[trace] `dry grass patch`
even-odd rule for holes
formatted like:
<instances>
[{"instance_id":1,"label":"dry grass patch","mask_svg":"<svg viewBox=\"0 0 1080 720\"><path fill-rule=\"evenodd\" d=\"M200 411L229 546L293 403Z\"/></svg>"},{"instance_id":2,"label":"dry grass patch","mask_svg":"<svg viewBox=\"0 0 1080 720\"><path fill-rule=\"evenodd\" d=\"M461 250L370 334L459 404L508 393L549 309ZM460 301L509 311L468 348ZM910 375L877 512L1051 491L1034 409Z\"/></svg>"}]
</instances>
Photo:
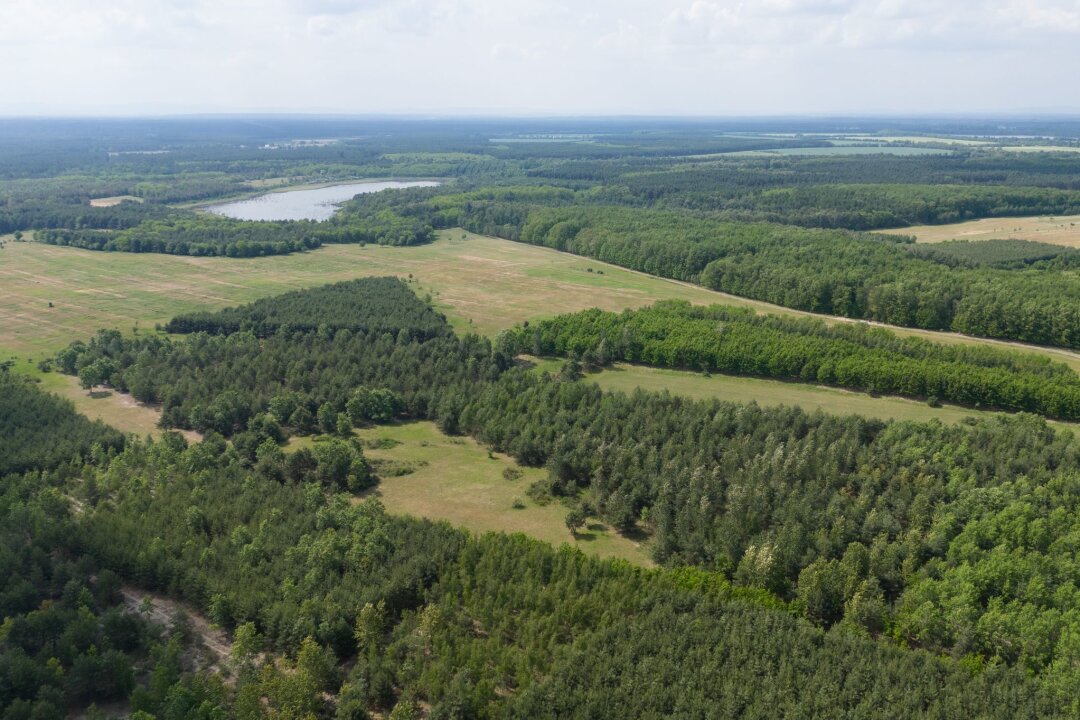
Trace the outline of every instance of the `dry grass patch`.
<instances>
[{"instance_id":1,"label":"dry grass patch","mask_svg":"<svg viewBox=\"0 0 1080 720\"><path fill-rule=\"evenodd\" d=\"M123 432L144 436L159 436L163 431L157 426L161 416L160 409L142 404L129 395L106 389L100 389L90 392L81 388L76 377L53 372L36 375L41 379L41 387L73 402L77 411L92 419L97 419ZM180 431L190 442L201 441L201 435L193 431Z\"/></svg>"},{"instance_id":2,"label":"dry grass patch","mask_svg":"<svg viewBox=\"0 0 1080 720\"><path fill-rule=\"evenodd\" d=\"M121 196L116 196L91 199L89 203L91 207L104 208L113 207L124 202L144 203L143 199L136 196L128 195Z\"/></svg>"},{"instance_id":3,"label":"dry grass patch","mask_svg":"<svg viewBox=\"0 0 1080 720\"><path fill-rule=\"evenodd\" d=\"M1016 239L1049 243L1080 249L1080 215L1068 216L1054 216L984 219L944 225L917 226L881 232L912 235L921 243L936 243L954 240L980 241L1002 239Z\"/></svg>"}]
</instances>

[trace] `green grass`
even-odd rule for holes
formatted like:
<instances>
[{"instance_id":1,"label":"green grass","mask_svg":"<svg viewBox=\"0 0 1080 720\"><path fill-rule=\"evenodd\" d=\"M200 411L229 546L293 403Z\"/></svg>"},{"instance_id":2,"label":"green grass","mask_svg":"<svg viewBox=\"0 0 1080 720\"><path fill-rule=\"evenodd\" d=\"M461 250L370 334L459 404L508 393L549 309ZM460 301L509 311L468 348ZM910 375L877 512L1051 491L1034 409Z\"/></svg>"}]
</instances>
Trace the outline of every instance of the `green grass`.
<instances>
[{"instance_id":1,"label":"green grass","mask_svg":"<svg viewBox=\"0 0 1080 720\"><path fill-rule=\"evenodd\" d=\"M378 497L390 512L447 521L479 533L493 531L513 533L520 532L555 545L567 543L595 556L621 558L639 565L651 565L645 549L636 542L620 535L593 517L575 539L565 527L566 507L558 502L540 506L525 494L530 484L546 476L546 470L519 466L511 457L497 453L490 453L471 438L444 436L433 423L424 421L360 429L356 434L368 442L388 438L400 444L388 449L369 449L364 452L373 462L386 461L415 466L413 473L395 477L383 477L378 486L362 497ZM319 438L292 438L286 448L290 451L319 442ZM517 468L522 475L510 481L502 475L507 468ZM515 509L515 501L524 506Z\"/></svg>"},{"instance_id":2,"label":"green grass","mask_svg":"<svg viewBox=\"0 0 1080 720\"><path fill-rule=\"evenodd\" d=\"M595 382L604 389L631 392L636 388L652 391L663 391L698 399L716 398L734 402L756 401L760 406L797 405L809 411L820 410L834 414L854 414L886 420L909 420L924 421L936 418L946 423L956 423L970 417L990 417L1001 413L949 405L933 408L924 402L893 396L872 396L843 389L766 379L715 374L708 376L692 372L618 363L611 368L587 375L586 380ZM1076 424L1054 422L1056 426L1078 429Z\"/></svg>"}]
</instances>

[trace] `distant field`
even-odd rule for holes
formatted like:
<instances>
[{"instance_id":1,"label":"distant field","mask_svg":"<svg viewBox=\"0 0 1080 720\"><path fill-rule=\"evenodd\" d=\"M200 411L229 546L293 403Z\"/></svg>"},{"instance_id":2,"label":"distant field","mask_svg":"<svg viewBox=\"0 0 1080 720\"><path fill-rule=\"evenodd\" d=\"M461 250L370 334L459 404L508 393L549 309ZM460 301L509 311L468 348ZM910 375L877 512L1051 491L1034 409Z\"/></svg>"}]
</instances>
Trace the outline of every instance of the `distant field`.
<instances>
[{"instance_id":1,"label":"distant field","mask_svg":"<svg viewBox=\"0 0 1080 720\"><path fill-rule=\"evenodd\" d=\"M764 157L777 155L790 156L815 156L866 155L883 154L905 156L948 154L950 150L935 148L885 144L881 145L849 144L839 144L827 147L784 148L764 150L739 151L725 154L729 156ZM867 138L869 142L875 138Z\"/></svg>"},{"instance_id":2,"label":"distant field","mask_svg":"<svg viewBox=\"0 0 1080 720\"><path fill-rule=\"evenodd\" d=\"M946 423L956 423L968 417L986 418L1003 413L970 409L952 405L932 408L923 402L905 398L889 396L872 397L866 394L827 387L765 379L714 374L708 377L692 372L616 363L613 368L587 375L585 380L595 382L604 389L631 392L636 388L652 391L668 391L674 394L700 399L714 398L734 402L756 402L762 406L797 405L808 411L820 410L833 414L854 414L886 420L907 420L924 421L936 418ZM1077 425L1066 423L1053 423L1058 426L1078 429Z\"/></svg>"},{"instance_id":3,"label":"distant field","mask_svg":"<svg viewBox=\"0 0 1080 720\"><path fill-rule=\"evenodd\" d=\"M1061 245L1080 249L1080 216L1069 216L1056 216L983 219L946 225L918 226L881 231L887 233L914 235L919 243L934 243L952 240L963 240L976 241L996 239L1020 239Z\"/></svg>"},{"instance_id":4,"label":"distant field","mask_svg":"<svg viewBox=\"0 0 1080 720\"><path fill-rule=\"evenodd\" d=\"M39 358L107 326L129 332L136 324L145 331L184 311L219 308L294 289L368 275L413 275L421 294L429 291L457 328L491 334L526 319L598 306L611 310L642 306L663 298L678 298L700 303L715 302L719 296L705 289L651 277L555 251L456 231L446 232L434 244L410 248L334 245L309 253L244 260L87 251L41 244L8 242L0 252L0 353Z\"/></svg>"},{"instance_id":5,"label":"distant field","mask_svg":"<svg viewBox=\"0 0 1080 720\"><path fill-rule=\"evenodd\" d=\"M565 526L566 507L556 501L542 507L526 496L525 491L531 483L545 476L546 470L520 467L508 456L487 451L471 438L445 436L430 422L414 422L399 425L373 427L358 431L358 435L369 440L388 438L402 444L389 449L371 449L364 452L370 459L412 464L417 468L408 475L382 478L380 484L364 497L378 497L390 512L447 521L479 533L494 531L523 533L555 545L569 543L592 555L622 558L639 565L652 564L639 544L612 531L596 519L591 519L575 540ZM507 468L518 468L522 476L510 481L502 475ZM290 441L289 449L311 443L310 438ZM515 500L525 507L514 509Z\"/></svg>"}]
</instances>

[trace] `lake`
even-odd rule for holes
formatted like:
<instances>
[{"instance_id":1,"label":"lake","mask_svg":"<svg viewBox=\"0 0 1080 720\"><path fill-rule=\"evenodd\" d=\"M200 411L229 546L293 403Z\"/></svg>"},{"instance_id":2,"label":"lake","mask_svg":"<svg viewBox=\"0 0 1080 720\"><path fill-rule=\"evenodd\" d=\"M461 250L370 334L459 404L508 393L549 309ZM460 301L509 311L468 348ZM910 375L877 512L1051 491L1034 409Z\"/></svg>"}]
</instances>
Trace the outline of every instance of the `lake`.
<instances>
[{"instance_id":1,"label":"lake","mask_svg":"<svg viewBox=\"0 0 1080 720\"><path fill-rule=\"evenodd\" d=\"M203 209L211 213L243 220L273 221L280 220L306 220L323 221L329 219L338 210L337 206L359 194L373 193L384 190L436 186L441 183L430 181L362 181L317 188L290 190L270 193L247 199L208 206Z\"/></svg>"}]
</instances>

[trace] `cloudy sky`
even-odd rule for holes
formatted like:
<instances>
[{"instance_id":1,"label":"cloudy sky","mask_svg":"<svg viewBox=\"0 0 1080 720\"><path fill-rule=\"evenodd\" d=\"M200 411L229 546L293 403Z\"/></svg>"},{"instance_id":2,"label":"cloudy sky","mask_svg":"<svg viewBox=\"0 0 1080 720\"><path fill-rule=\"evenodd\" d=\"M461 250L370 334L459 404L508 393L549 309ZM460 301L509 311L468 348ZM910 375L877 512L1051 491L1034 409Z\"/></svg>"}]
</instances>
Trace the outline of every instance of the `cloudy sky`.
<instances>
[{"instance_id":1,"label":"cloudy sky","mask_svg":"<svg viewBox=\"0 0 1080 720\"><path fill-rule=\"evenodd\" d=\"M1080 112L1080 0L511 0L0 0L0 115L237 112L735 115L763 114Z\"/></svg>"}]
</instances>

